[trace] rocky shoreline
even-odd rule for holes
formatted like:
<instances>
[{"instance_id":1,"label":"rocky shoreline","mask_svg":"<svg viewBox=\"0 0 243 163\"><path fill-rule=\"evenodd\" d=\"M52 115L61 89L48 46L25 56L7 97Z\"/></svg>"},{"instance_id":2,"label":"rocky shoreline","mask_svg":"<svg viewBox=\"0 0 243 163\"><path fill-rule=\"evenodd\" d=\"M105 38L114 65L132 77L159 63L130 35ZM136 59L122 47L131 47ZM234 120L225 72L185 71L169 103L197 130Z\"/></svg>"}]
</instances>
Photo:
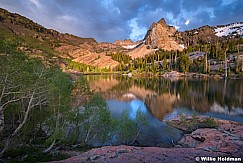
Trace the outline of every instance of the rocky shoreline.
<instances>
[{"instance_id":1,"label":"rocky shoreline","mask_svg":"<svg viewBox=\"0 0 243 163\"><path fill-rule=\"evenodd\" d=\"M205 74L196 72L191 72L183 73L176 71L172 71L170 72L160 73L144 72L140 73L138 72L132 73L130 72L126 74L124 73L121 75L125 75L131 77L163 77L166 79L181 79L185 78L196 79L217 79L215 80L225 79L225 74L223 73L209 73ZM227 76L227 79L239 79L237 80L243 79L243 74L231 74Z\"/></svg>"},{"instance_id":2,"label":"rocky shoreline","mask_svg":"<svg viewBox=\"0 0 243 163\"><path fill-rule=\"evenodd\" d=\"M171 148L147 147L138 147L121 145L119 146L107 146L99 148L93 149L87 152L79 154L73 157L60 161L56 161L61 163L82 162L179 162L177 163L202 161L205 159L204 161L210 162L210 161L217 162L223 161L228 162L232 161L232 159L238 159L237 161L241 162L243 158L243 124L240 123L201 116L194 117L192 116L181 116L167 121L166 120L167 124L184 131L188 133L184 135L184 136L178 143L175 147Z\"/></svg>"},{"instance_id":3,"label":"rocky shoreline","mask_svg":"<svg viewBox=\"0 0 243 163\"><path fill-rule=\"evenodd\" d=\"M178 142L178 147L188 148L201 149L207 151L214 152L218 152L222 153L229 154L234 157L243 157L243 125L239 123L231 121L212 118L204 116L195 117L191 116L186 117L178 117L174 119L169 120L169 124L174 127L184 131L188 133Z\"/></svg>"}]
</instances>

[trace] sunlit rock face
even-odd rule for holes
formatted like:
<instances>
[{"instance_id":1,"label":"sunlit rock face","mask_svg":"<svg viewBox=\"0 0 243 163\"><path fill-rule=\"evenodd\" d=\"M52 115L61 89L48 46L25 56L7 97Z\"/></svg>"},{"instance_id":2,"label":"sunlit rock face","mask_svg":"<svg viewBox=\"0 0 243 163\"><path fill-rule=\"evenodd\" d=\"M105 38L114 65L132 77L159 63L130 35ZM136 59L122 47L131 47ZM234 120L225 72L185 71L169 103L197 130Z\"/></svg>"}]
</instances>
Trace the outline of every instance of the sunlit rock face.
<instances>
[{"instance_id":1,"label":"sunlit rock face","mask_svg":"<svg viewBox=\"0 0 243 163\"><path fill-rule=\"evenodd\" d=\"M173 108L176 103L178 100L177 96L175 95L170 94L168 93L164 93L166 94L158 95L148 95L145 100L145 103L148 109L151 113L154 116L158 119L163 120L164 116L168 114L173 112Z\"/></svg>"},{"instance_id":2,"label":"sunlit rock face","mask_svg":"<svg viewBox=\"0 0 243 163\"><path fill-rule=\"evenodd\" d=\"M127 40L116 40L114 43L115 45L119 45L126 49L132 49L136 47L143 42L141 40L134 42L130 39L125 39Z\"/></svg>"},{"instance_id":3,"label":"sunlit rock face","mask_svg":"<svg viewBox=\"0 0 243 163\"><path fill-rule=\"evenodd\" d=\"M165 50L183 50L183 47L179 45L176 41L176 36L177 30L172 26L168 26L165 21L163 17L161 20L156 23L153 23L149 30L148 30L146 35L145 38L145 44L149 46L154 49L159 48L161 48Z\"/></svg>"}]
</instances>

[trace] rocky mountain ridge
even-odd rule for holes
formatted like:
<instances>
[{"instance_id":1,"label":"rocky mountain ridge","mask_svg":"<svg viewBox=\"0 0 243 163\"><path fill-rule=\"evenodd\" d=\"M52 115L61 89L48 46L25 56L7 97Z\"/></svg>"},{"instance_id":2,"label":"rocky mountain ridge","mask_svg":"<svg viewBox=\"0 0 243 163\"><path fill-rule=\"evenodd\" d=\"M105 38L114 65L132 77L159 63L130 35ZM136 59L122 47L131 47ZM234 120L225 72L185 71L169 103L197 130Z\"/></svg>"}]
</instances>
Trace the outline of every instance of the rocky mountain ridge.
<instances>
[{"instance_id":1,"label":"rocky mountain ridge","mask_svg":"<svg viewBox=\"0 0 243 163\"><path fill-rule=\"evenodd\" d=\"M147 32L144 39L145 41L145 45L151 46L149 47L153 49L159 48L170 51L171 50L183 50L183 47L179 45L179 44L177 41L177 35L178 31L172 26L168 26L164 18L161 18L157 23L153 23L149 30Z\"/></svg>"},{"instance_id":2,"label":"rocky mountain ridge","mask_svg":"<svg viewBox=\"0 0 243 163\"><path fill-rule=\"evenodd\" d=\"M130 39L125 39L127 40L117 40L113 43L116 45L119 45L126 49L132 49L136 47L142 43L142 40L137 41L135 42Z\"/></svg>"},{"instance_id":3,"label":"rocky mountain ridge","mask_svg":"<svg viewBox=\"0 0 243 163\"><path fill-rule=\"evenodd\" d=\"M243 34L243 22L236 22L238 23L233 23L225 25L218 26L214 27L215 35L219 37L232 36L238 36L236 35L242 36Z\"/></svg>"},{"instance_id":4,"label":"rocky mountain ridge","mask_svg":"<svg viewBox=\"0 0 243 163\"><path fill-rule=\"evenodd\" d=\"M25 17L15 13L11 13L6 10L0 8L0 31L3 37L7 39L10 38L14 38L20 41L21 45L20 49L28 54L32 57L37 58L45 62L48 60L56 60L56 58L61 59L61 60L67 58L77 62L83 63L88 65L97 66L104 68L111 68L117 66L119 63L116 61L112 60L110 56L106 56L106 53L116 52L118 51L125 50L121 45L111 44L113 43L98 42L93 38L84 38L65 33L64 34L52 29L48 29L40 25ZM58 60L54 62L59 62Z\"/></svg>"},{"instance_id":5,"label":"rocky mountain ridge","mask_svg":"<svg viewBox=\"0 0 243 163\"><path fill-rule=\"evenodd\" d=\"M180 33L181 35L181 39L185 46L195 45L199 44L208 43L216 42L219 38L215 35L214 28L207 25L199 28L185 31Z\"/></svg>"},{"instance_id":6,"label":"rocky mountain ridge","mask_svg":"<svg viewBox=\"0 0 243 163\"><path fill-rule=\"evenodd\" d=\"M226 25L210 26L206 25L195 29L187 30L182 32L176 31L175 27L167 25L164 17L157 22L152 23L144 38L142 45L138 46L127 53L129 55L133 58L142 57L146 55L154 52L158 49L161 49L169 51L173 50L177 50L181 51L189 46L194 46L199 44L210 43L216 43L217 41L221 41L229 38L241 36L242 38L243 32L243 22L234 23Z\"/></svg>"},{"instance_id":7,"label":"rocky mountain ridge","mask_svg":"<svg viewBox=\"0 0 243 163\"><path fill-rule=\"evenodd\" d=\"M83 38L79 37L69 34L66 33L64 34L52 29L48 29L38 24L27 18L16 13L11 13L4 9L0 8L0 28L4 28L7 29L13 33L13 34L18 35L31 36L29 37L37 38L41 40L48 39L51 37L53 37L59 41L77 45L86 42L96 42L96 40L92 38Z\"/></svg>"},{"instance_id":8,"label":"rocky mountain ridge","mask_svg":"<svg viewBox=\"0 0 243 163\"><path fill-rule=\"evenodd\" d=\"M113 60L111 56L106 54L117 53L117 52L129 55L133 58L143 57L155 52L157 49L172 50L182 50L188 46L193 45L212 42L219 41L228 37L233 37L237 35L242 35L243 23L234 23L223 26L209 27L211 26L204 26L197 29L188 30L183 32L179 32L172 26L167 25L164 18L160 19L157 23L153 23L147 32L143 40L135 42L129 39L125 40L115 41L114 43L98 42L93 38L84 38L65 33L64 34L52 29L47 29L27 18L15 13L11 13L6 10L0 8L0 32L3 38L17 38L22 44L20 49L28 53L31 57L35 57L45 61L49 58L67 58L73 61L103 68L112 68L118 65L120 63Z\"/></svg>"},{"instance_id":9,"label":"rocky mountain ridge","mask_svg":"<svg viewBox=\"0 0 243 163\"><path fill-rule=\"evenodd\" d=\"M183 32L181 32L181 39L185 46L195 45L199 44L208 43L215 43L215 42L224 40L229 38L236 37L242 37L243 35L243 22L237 22L239 23L234 23L225 25L209 26L207 25L200 27L196 29L187 30Z\"/></svg>"}]
</instances>

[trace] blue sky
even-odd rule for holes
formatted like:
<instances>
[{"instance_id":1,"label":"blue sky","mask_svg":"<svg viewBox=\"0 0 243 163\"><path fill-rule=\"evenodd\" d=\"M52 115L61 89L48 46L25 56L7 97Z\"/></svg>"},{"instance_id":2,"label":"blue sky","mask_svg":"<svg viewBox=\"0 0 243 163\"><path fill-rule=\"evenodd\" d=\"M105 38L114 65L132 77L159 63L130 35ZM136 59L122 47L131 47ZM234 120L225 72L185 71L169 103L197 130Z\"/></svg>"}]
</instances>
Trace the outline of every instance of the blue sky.
<instances>
[{"instance_id":1,"label":"blue sky","mask_svg":"<svg viewBox=\"0 0 243 163\"><path fill-rule=\"evenodd\" d=\"M167 24L175 26L180 31L199 27L205 25L221 25L236 22L243 21L243 0L0 0L0 7L8 10L12 12L18 13L29 18L45 27L55 29L64 33L70 33L82 37L94 37L97 41L112 42L116 40L129 39L135 40L142 39L153 22L157 22L160 18L165 18Z\"/></svg>"}]
</instances>

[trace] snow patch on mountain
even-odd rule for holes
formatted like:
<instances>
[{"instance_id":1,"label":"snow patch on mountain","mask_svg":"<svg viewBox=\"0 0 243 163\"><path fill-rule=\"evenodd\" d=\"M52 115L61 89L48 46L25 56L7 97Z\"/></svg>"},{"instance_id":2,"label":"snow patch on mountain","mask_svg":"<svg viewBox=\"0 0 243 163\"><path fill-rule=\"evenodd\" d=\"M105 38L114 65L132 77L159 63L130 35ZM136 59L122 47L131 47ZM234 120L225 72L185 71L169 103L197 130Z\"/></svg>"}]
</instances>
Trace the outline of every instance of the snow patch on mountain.
<instances>
[{"instance_id":1,"label":"snow patch on mountain","mask_svg":"<svg viewBox=\"0 0 243 163\"><path fill-rule=\"evenodd\" d=\"M241 35L242 37L243 33L243 22L239 22L241 23L234 23L223 26L219 26L215 27L214 32L215 30L215 35L219 37L233 35Z\"/></svg>"},{"instance_id":2,"label":"snow patch on mountain","mask_svg":"<svg viewBox=\"0 0 243 163\"><path fill-rule=\"evenodd\" d=\"M183 49L185 49L185 46L183 44L179 44L179 48L180 47Z\"/></svg>"},{"instance_id":3,"label":"snow patch on mountain","mask_svg":"<svg viewBox=\"0 0 243 163\"><path fill-rule=\"evenodd\" d=\"M132 49L140 45L141 44L143 43L141 41L140 43L132 45L122 46L123 48L128 49Z\"/></svg>"},{"instance_id":4,"label":"snow patch on mountain","mask_svg":"<svg viewBox=\"0 0 243 163\"><path fill-rule=\"evenodd\" d=\"M138 45L129 45L127 46L122 46L123 48L128 49L132 49L136 47Z\"/></svg>"}]
</instances>

